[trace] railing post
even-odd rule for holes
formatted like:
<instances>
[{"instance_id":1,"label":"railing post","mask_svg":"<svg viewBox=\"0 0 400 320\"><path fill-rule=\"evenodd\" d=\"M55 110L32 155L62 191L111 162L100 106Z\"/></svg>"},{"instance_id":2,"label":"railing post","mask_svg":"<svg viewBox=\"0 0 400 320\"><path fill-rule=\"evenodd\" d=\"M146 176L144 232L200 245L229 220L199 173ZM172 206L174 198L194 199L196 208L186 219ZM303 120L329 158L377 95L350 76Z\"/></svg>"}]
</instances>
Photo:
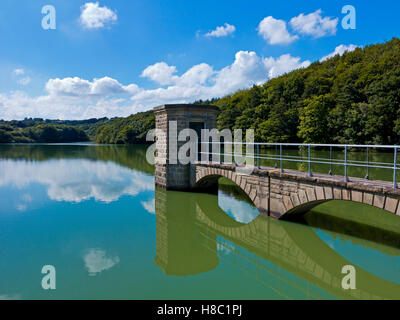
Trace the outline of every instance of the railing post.
<instances>
[{"instance_id":1,"label":"railing post","mask_svg":"<svg viewBox=\"0 0 400 320\"><path fill-rule=\"evenodd\" d=\"M308 145L308 166L309 176L312 176L311 167L311 147L312 146Z\"/></svg>"},{"instance_id":2,"label":"railing post","mask_svg":"<svg viewBox=\"0 0 400 320\"><path fill-rule=\"evenodd\" d=\"M394 165L393 170L394 168L393 179L393 188L397 188L396 178L397 160L397 147L395 147L394 150Z\"/></svg>"},{"instance_id":3,"label":"railing post","mask_svg":"<svg viewBox=\"0 0 400 320\"><path fill-rule=\"evenodd\" d=\"M260 147L257 143L256 147L257 146L257 167L259 170L260 166Z\"/></svg>"},{"instance_id":4,"label":"railing post","mask_svg":"<svg viewBox=\"0 0 400 320\"><path fill-rule=\"evenodd\" d=\"M304 146L300 145L300 159L301 163L300 167L300 171L303 171L303 160L302 147Z\"/></svg>"},{"instance_id":5,"label":"railing post","mask_svg":"<svg viewBox=\"0 0 400 320\"><path fill-rule=\"evenodd\" d=\"M345 166L344 164L345 168L345 181L348 182L347 171L347 146L343 147L345 148Z\"/></svg>"},{"instance_id":6,"label":"railing post","mask_svg":"<svg viewBox=\"0 0 400 320\"><path fill-rule=\"evenodd\" d=\"M197 163L199 161L199 157L200 153L199 154L199 149L200 147L200 151L201 153L201 141L200 139L200 143L197 143L197 147L195 149L196 153L195 151L195 157Z\"/></svg>"},{"instance_id":7,"label":"railing post","mask_svg":"<svg viewBox=\"0 0 400 320\"><path fill-rule=\"evenodd\" d=\"M369 180L369 147L367 147L367 172L365 178L367 180Z\"/></svg>"},{"instance_id":8,"label":"railing post","mask_svg":"<svg viewBox=\"0 0 400 320\"><path fill-rule=\"evenodd\" d=\"M235 166L235 167L237 166L236 155L237 150L236 149L236 145L234 141L232 144L232 157L233 163Z\"/></svg>"},{"instance_id":9,"label":"railing post","mask_svg":"<svg viewBox=\"0 0 400 320\"><path fill-rule=\"evenodd\" d=\"M275 168L277 168L277 162L276 158L277 154L277 145L275 145Z\"/></svg>"},{"instance_id":10,"label":"railing post","mask_svg":"<svg viewBox=\"0 0 400 320\"><path fill-rule=\"evenodd\" d=\"M283 168L282 155L282 144L280 144L280 171L283 172Z\"/></svg>"},{"instance_id":11,"label":"railing post","mask_svg":"<svg viewBox=\"0 0 400 320\"><path fill-rule=\"evenodd\" d=\"M219 143L219 163L221 164L223 163L222 156L222 145L220 140Z\"/></svg>"},{"instance_id":12,"label":"railing post","mask_svg":"<svg viewBox=\"0 0 400 320\"><path fill-rule=\"evenodd\" d=\"M332 175L332 146L330 146L330 168L329 175L333 176Z\"/></svg>"},{"instance_id":13,"label":"railing post","mask_svg":"<svg viewBox=\"0 0 400 320\"><path fill-rule=\"evenodd\" d=\"M207 146L208 154L208 163L212 163L212 143L211 145L209 141L207 142L208 148Z\"/></svg>"}]
</instances>

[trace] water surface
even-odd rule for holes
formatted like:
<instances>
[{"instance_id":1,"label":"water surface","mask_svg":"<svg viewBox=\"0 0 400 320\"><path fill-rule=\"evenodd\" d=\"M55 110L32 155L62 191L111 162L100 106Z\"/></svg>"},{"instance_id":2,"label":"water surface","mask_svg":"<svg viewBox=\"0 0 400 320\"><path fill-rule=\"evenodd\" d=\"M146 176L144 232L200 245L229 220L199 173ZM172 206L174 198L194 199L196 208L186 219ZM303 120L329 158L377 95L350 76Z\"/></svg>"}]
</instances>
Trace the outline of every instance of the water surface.
<instances>
[{"instance_id":1,"label":"water surface","mask_svg":"<svg viewBox=\"0 0 400 320\"><path fill-rule=\"evenodd\" d=\"M154 188L154 168L145 161L146 148L142 146L40 145L8 146L1 145L0 153L0 298L5 299L350 299L400 298L400 251L395 241L363 236L369 232L362 228L351 236L341 234L341 219L347 212L365 214L374 224L375 209L363 205L338 202L327 203L306 215L304 225L281 221L258 215L258 211L236 185L225 180L221 180L218 195L166 191ZM357 272L357 290L343 290L341 268L347 264L355 265ZM46 292L41 286L43 265L53 265L56 269L56 290ZM398 226L383 213L374 231L387 224L391 226L392 240L396 238ZM355 221L353 230L359 230L361 221Z\"/></svg>"}]
</instances>

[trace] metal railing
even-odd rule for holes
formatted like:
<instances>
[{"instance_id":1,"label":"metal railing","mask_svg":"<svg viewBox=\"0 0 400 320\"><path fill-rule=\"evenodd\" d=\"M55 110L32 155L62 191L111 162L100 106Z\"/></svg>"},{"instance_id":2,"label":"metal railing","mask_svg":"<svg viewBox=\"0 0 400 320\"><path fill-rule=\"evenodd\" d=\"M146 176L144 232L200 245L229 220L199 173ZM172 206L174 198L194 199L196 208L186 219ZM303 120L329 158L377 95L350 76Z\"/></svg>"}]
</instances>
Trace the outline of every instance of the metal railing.
<instances>
[{"instance_id":1,"label":"metal railing","mask_svg":"<svg viewBox=\"0 0 400 320\"><path fill-rule=\"evenodd\" d=\"M348 167L354 167L365 168L366 172L365 179L370 180L370 168L393 170L393 188L397 188L396 176L399 169L397 155L399 146L393 145L375 145L333 144L311 144L289 143L259 143L237 142L201 142L201 150L198 154L202 160L223 163L232 163L237 164L237 161L225 162L225 158L235 159L236 158L251 158L255 167L260 168L260 162L263 160L271 160L275 161L275 168L278 168L278 161L281 172L284 172L284 162L308 163L308 176L313 176L311 165L314 164L329 165L329 175L333 174L332 166L343 166L344 170L343 175L346 182L348 181ZM385 151L386 156L390 152L393 156L393 161L389 162L375 161L370 160L371 150L376 150ZM366 152L366 160L354 160L349 157L349 152L351 149L362 150ZM329 158L319 157L312 157L312 149L318 148L325 151L329 150ZM333 149L339 149L344 155L343 159L333 158ZM283 153L284 148L288 150L292 150L296 148L299 154L295 155L288 155ZM273 154L261 153L261 150L267 150L271 148L275 150ZM226 149L231 149L227 153ZM203 145L210 145L205 147Z\"/></svg>"}]
</instances>

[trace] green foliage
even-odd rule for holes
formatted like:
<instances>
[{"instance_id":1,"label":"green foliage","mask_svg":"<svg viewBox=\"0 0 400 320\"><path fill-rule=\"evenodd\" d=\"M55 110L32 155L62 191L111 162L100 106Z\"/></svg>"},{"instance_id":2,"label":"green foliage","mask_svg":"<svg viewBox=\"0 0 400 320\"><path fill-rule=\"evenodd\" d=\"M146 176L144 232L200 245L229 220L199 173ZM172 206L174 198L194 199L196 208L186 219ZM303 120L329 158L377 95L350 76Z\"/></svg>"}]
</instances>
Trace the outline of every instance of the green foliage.
<instances>
[{"instance_id":1,"label":"green foliage","mask_svg":"<svg viewBox=\"0 0 400 320\"><path fill-rule=\"evenodd\" d=\"M26 119L22 121L18 121L0 122L0 143L58 143L75 142L88 141L89 139L85 132L78 128L71 126L59 124L50 124L44 123L42 119L38 120Z\"/></svg>"},{"instance_id":2,"label":"green foliage","mask_svg":"<svg viewBox=\"0 0 400 320\"><path fill-rule=\"evenodd\" d=\"M400 39L395 38L386 43L359 48L342 56L336 56L324 62L316 62L305 69L300 69L271 80L263 85L240 91L213 102L213 104L219 106L221 110L218 121L218 129L255 128L255 139L260 142L352 143L363 144L400 144Z\"/></svg>"},{"instance_id":3,"label":"green foliage","mask_svg":"<svg viewBox=\"0 0 400 320\"><path fill-rule=\"evenodd\" d=\"M0 129L0 143L8 143L12 142L12 135L7 131L3 129Z\"/></svg>"},{"instance_id":4,"label":"green foliage","mask_svg":"<svg viewBox=\"0 0 400 320\"><path fill-rule=\"evenodd\" d=\"M146 136L147 132L155 127L155 119L153 111L148 111L146 112L138 113L125 118L116 118L111 120L106 124L98 128L97 132L96 141L97 143L110 144L127 144L146 143Z\"/></svg>"},{"instance_id":5,"label":"green foliage","mask_svg":"<svg viewBox=\"0 0 400 320\"><path fill-rule=\"evenodd\" d=\"M329 143L330 136L328 131L327 133L328 125L329 111L334 102L332 99L330 94L325 94L327 95L313 96L312 98L304 100L305 106L301 108L299 113L300 123L298 129L298 136L306 143Z\"/></svg>"}]
</instances>

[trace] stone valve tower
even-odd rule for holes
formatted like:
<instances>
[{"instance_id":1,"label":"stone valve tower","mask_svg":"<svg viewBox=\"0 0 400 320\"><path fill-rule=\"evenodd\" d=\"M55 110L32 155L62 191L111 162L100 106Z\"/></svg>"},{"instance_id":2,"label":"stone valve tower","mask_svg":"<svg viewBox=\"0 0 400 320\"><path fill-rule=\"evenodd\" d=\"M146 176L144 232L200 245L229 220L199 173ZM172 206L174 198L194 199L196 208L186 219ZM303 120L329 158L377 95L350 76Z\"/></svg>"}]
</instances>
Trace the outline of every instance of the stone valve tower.
<instances>
[{"instance_id":1,"label":"stone valve tower","mask_svg":"<svg viewBox=\"0 0 400 320\"><path fill-rule=\"evenodd\" d=\"M181 130L189 128L195 130L200 141L201 139L201 129L207 129L211 130L216 128L217 117L219 109L215 106L203 105L174 104L158 106L154 108L156 128L162 130L165 134L157 136L156 141L155 174L155 184L159 187L170 190L191 190L191 185L190 181L191 173L191 164L180 164L176 159L172 159L170 150L178 150L185 142L178 141L177 136L171 138L171 134L178 134ZM199 143L198 147L200 151Z\"/></svg>"}]
</instances>

